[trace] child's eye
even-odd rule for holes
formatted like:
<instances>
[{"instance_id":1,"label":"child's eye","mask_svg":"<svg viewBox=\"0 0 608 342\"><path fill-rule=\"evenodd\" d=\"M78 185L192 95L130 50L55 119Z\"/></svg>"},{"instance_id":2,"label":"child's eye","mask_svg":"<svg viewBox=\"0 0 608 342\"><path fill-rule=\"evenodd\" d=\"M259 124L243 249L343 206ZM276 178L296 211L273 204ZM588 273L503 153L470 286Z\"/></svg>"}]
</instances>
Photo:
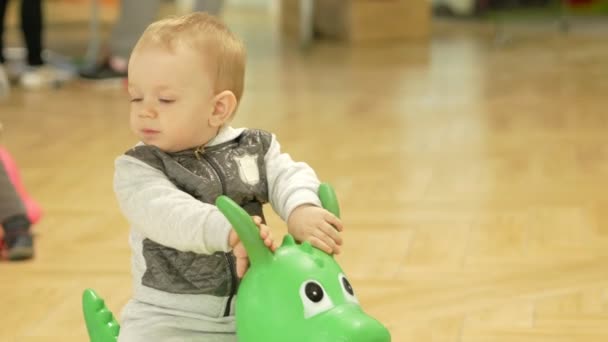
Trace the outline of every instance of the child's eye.
<instances>
[{"instance_id":1,"label":"child's eye","mask_svg":"<svg viewBox=\"0 0 608 342\"><path fill-rule=\"evenodd\" d=\"M160 97L159 102L166 104L174 103L176 101L172 99L165 99L161 98Z\"/></svg>"},{"instance_id":2,"label":"child's eye","mask_svg":"<svg viewBox=\"0 0 608 342\"><path fill-rule=\"evenodd\" d=\"M131 102L140 102L144 99L140 98L133 98L132 97Z\"/></svg>"}]
</instances>

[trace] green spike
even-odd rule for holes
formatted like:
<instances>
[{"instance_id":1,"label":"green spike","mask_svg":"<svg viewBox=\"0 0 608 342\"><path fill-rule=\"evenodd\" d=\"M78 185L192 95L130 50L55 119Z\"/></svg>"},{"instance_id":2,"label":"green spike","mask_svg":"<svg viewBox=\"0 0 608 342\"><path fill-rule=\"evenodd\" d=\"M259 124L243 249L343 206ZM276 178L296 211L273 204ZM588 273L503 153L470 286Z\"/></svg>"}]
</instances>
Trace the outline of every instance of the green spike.
<instances>
[{"instance_id":1,"label":"green spike","mask_svg":"<svg viewBox=\"0 0 608 342\"><path fill-rule=\"evenodd\" d=\"M110 322L112 319L113 318L112 313L105 308L103 310L98 313L100 318L103 322Z\"/></svg>"},{"instance_id":2,"label":"green spike","mask_svg":"<svg viewBox=\"0 0 608 342\"><path fill-rule=\"evenodd\" d=\"M286 246L288 246L295 245L295 241L292 235L288 234L286 234L283 239L281 247Z\"/></svg>"},{"instance_id":3,"label":"green spike","mask_svg":"<svg viewBox=\"0 0 608 342\"><path fill-rule=\"evenodd\" d=\"M318 194L321 201L323 207L337 217L340 218L340 210L338 202L337 197L334 190L330 185L326 183L322 183L318 190Z\"/></svg>"},{"instance_id":4,"label":"green spike","mask_svg":"<svg viewBox=\"0 0 608 342\"><path fill-rule=\"evenodd\" d=\"M313 250L311 243L308 241L306 241L301 244L301 246L302 250L307 253L310 254L312 254Z\"/></svg>"},{"instance_id":5,"label":"green spike","mask_svg":"<svg viewBox=\"0 0 608 342\"><path fill-rule=\"evenodd\" d=\"M243 243L248 254L251 264L254 265L261 263L269 263L272 259L272 253L264 244L260 236L258 228L250 215L242 208L227 196L219 196L216 201L216 205L219 209L226 217L236 231L240 239Z\"/></svg>"},{"instance_id":6,"label":"green spike","mask_svg":"<svg viewBox=\"0 0 608 342\"><path fill-rule=\"evenodd\" d=\"M120 328L120 325L114 320L107 325L109 325L109 329L112 333L113 335L118 336Z\"/></svg>"}]
</instances>

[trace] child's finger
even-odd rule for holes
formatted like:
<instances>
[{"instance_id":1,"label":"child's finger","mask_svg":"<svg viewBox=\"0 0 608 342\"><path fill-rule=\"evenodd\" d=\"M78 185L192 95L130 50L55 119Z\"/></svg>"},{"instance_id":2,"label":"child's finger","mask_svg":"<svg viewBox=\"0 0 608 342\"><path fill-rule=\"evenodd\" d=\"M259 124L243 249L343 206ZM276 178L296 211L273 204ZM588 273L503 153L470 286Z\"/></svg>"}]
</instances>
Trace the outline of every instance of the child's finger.
<instances>
[{"instance_id":1,"label":"child's finger","mask_svg":"<svg viewBox=\"0 0 608 342\"><path fill-rule=\"evenodd\" d=\"M324 217L324 219L336 229L341 232L342 232L344 228L341 220L331 213L329 212L328 211Z\"/></svg>"},{"instance_id":2,"label":"child's finger","mask_svg":"<svg viewBox=\"0 0 608 342\"><path fill-rule=\"evenodd\" d=\"M273 252L275 252L278 247L271 232L269 232L269 235L265 241L266 246Z\"/></svg>"},{"instance_id":3,"label":"child's finger","mask_svg":"<svg viewBox=\"0 0 608 342\"><path fill-rule=\"evenodd\" d=\"M327 235L336 243L339 245L342 245L343 241L341 236L339 232L335 229L328 223L326 222L322 222L319 228Z\"/></svg>"},{"instance_id":4,"label":"child's finger","mask_svg":"<svg viewBox=\"0 0 608 342\"><path fill-rule=\"evenodd\" d=\"M262 224L262 220L261 217L257 216L252 216L252 218L255 224L259 226L260 225Z\"/></svg>"},{"instance_id":5,"label":"child's finger","mask_svg":"<svg viewBox=\"0 0 608 342\"><path fill-rule=\"evenodd\" d=\"M313 231L313 237L314 237L321 241L327 246L328 246L330 250L328 253L330 254L334 253L338 255L340 251L339 247L333 239L332 239L326 234L322 231L317 229L317 230Z\"/></svg>"},{"instance_id":6,"label":"child's finger","mask_svg":"<svg viewBox=\"0 0 608 342\"><path fill-rule=\"evenodd\" d=\"M272 236L272 232L271 232L269 227L263 224L259 225L260 231L260 236L264 242L265 246L272 250L273 251L276 249L273 244L274 240Z\"/></svg>"},{"instance_id":7,"label":"child's finger","mask_svg":"<svg viewBox=\"0 0 608 342\"><path fill-rule=\"evenodd\" d=\"M246 258L237 258L236 261L236 265L237 277L242 278L247 270L249 265L248 264L248 259Z\"/></svg>"},{"instance_id":8,"label":"child's finger","mask_svg":"<svg viewBox=\"0 0 608 342\"><path fill-rule=\"evenodd\" d=\"M259 227L260 231L260 235L262 239L266 239L269 235L270 234L270 230L269 227L263 224L262 223Z\"/></svg>"},{"instance_id":9,"label":"child's finger","mask_svg":"<svg viewBox=\"0 0 608 342\"><path fill-rule=\"evenodd\" d=\"M336 251L338 247L335 241L322 230L320 229L316 229L313 233L313 235L330 247L332 251L332 253Z\"/></svg>"},{"instance_id":10,"label":"child's finger","mask_svg":"<svg viewBox=\"0 0 608 342\"><path fill-rule=\"evenodd\" d=\"M267 236L266 238L263 238L264 244L268 247L270 247L272 244L273 240L271 236Z\"/></svg>"},{"instance_id":11,"label":"child's finger","mask_svg":"<svg viewBox=\"0 0 608 342\"><path fill-rule=\"evenodd\" d=\"M310 240L311 245L327 253L328 254L332 254L333 251L332 248L323 241L320 239L314 236L311 236L309 242Z\"/></svg>"},{"instance_id":12,"label":"child's finger","mask_svg":"<svg viewBox=\"0 0 608 342\"><path fill-rule=\"evenodd\" d=\"M278 249L278 245L273 238L269 247L270 248L272 252L274 252Z\"/></svg>"},{"instance_id":13,"label":"child's finger","mask_svg":"<svg viewBox=\"0 0 608 342\"><path fill-rule=\"evenodd\" d=\"M273 253L276 249L276 247L273 240L269 238L264 241L266 247L268 247Z\"/></svg>"},{"instance_id":14,"label":"child's finger","mask_svg":"<svg viewBox=\"0 0 608 342\"><path fill-rule=\"evenodd\" d=\"M247 258L247 252L242 243L238 243L233 249L232 252L235 256L237 259L242 258Z\"/></svg>"}]
</instances>

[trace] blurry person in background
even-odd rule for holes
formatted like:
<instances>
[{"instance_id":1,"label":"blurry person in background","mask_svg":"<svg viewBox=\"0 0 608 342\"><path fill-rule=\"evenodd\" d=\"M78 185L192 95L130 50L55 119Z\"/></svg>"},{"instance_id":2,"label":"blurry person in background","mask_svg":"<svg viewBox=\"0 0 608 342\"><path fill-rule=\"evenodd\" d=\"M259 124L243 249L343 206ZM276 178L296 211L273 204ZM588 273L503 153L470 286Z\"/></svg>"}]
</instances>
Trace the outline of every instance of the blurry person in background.
<instances>
[{"instance_id":1,"label":"blurry person in background","mask_svg":"<svg viewBox=\"0 0 608 342\"><path fill-rule=\"evenodd\" d=\"M26 50L26 68L13 68L7 62L4 53L4 39L5 19L7 10L8 0L0 0L0 98L9 94L9 79L16 79L25 89L35 89L49 86L53 86L67 78L65 72L45 63L42 57L42 52L44 48L43 38L44 32L44 20L41 0L21 0L20 9L20 22Z\"/></svg>"},{"instance_id":2,"label":"blurry person in background","mask_svg":"<svg viewBox=\"0 0 608 342\"><path fill-rule=\"evenodd\" d=\"M92 68L82 69L79 73L81 78L89 80L100 80L121 79L126 78L127 72L127 67L130 54L137 41L149 24L156 20L161 6L162 0L148 0L144 1L132 0L121 0L120 14L118 20L113 28L111 36L106 48L107 53L101 59L99 63ZM212 15L219 15L223 6L223 0L194 0L192 10L206 12Z\"/></svg>"}]
</instances>

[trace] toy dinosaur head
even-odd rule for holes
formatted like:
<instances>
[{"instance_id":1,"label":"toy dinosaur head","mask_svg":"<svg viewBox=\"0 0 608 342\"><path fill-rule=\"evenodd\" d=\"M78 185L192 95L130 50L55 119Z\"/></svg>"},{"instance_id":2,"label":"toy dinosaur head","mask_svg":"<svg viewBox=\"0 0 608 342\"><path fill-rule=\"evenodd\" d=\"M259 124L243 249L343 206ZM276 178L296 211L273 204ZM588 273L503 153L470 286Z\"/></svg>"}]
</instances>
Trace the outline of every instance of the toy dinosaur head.
<instances>
[{"instance_id":1,"label":"toy dinosaur head","mask_svg":"<svg viewBox=\"0 0 608 342\"><path fill-rule=\"evenodd\" d=\"M390 341L390 335L387 329L379 322L365 313L360 306L351 284L333 257L305 242L301 244L295 242L291 235L286 235L281 246L273 254L262 242L257 228L248 214L228 197L219 197L216 203L218 207L229 220L239 235L249 255L251 265L240 285L236 303L237 323L237 334L239 341L281 341L356 342L360 341L373 342L383 342ZM338 216L339 211L334 198L321 195L324 206ZM329 195L334 194L330 187L324 185L320 192L326 191Z\"/></svg>"}]
</instances>

